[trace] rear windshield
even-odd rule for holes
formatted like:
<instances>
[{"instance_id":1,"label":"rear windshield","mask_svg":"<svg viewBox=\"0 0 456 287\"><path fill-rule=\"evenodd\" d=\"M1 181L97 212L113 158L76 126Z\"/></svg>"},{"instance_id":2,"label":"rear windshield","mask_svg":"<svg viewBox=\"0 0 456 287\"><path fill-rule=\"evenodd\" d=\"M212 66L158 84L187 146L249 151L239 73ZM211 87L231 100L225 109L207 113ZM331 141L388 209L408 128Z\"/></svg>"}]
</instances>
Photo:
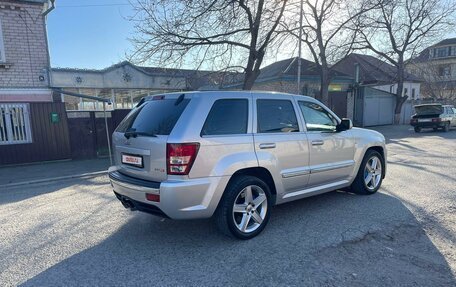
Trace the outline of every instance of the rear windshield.
<instances>
[{"instance_id":1,"label":"rear windshield","mask_svg":"<svg viewBox=\"0 0 456 287\"><path fill-rule=\"evenodd\" d=\"M426 106L416 106L415 109L417 115L426 115L439 114L443 113L443 107L440 105L428 105Z\"/></svg>"},{"instance_id":2,"label":"rear windshield","mask_svg":"<svg viewBox=\"0 0 456 287\"><path fill-rule=\"evenodd\" d=\"M157 100L147 101L127 116L121 123L115 131L121 132L132 131L139 133L142 133L156 135L169 135L190 100L191 99L178 100L180 99L164 99L162 100Z\"/></svg>"}]
</instances>

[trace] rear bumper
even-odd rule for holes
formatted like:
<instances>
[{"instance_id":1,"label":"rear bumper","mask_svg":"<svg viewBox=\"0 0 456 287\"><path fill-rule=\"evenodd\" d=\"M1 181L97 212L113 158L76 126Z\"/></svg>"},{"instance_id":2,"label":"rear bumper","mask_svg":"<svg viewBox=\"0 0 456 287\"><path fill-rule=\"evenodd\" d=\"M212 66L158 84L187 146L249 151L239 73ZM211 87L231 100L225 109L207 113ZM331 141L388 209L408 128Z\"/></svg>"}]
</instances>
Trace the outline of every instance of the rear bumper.
<instances>
[{"instance_id":1,"label":"rear bumper","mask_svg":"<svg viewBox=\"0 0 456 287\"><path fill-rule=\"evenodd\" d=\"M444 127L445 123L446 122L413 122L412 121L411 126L415 127L426 128L435 128Z\"/></svg>"},{"instance_id":2,"label":"rear bumper","mask_svg":"<svg viewBox=\"0 0 456 287\"><path fill-rule=\"evenodd\" d=\"M162 210L155 206L141 202L120 194L114 191L114 193L119 200L123 205L124 207L133 211L136 210L144 212L163 217L168 217Z\"/></svg>"},{"instance_id":3,"label":"rear bumper","mask_svg":"<svg viewBox=\"0 0 456 287\"><path fill-rule=\"evenodd\" d=\"M117 171L109 172L111 184L118 199L121 200L125 207L157 215L165 216L174 219L184 219L207 218L211 217L217 207L218 203L229 180L229 176L217 177L212 177L182 180L169 180L161 183L148 181L135 178L125 175ZM147 201L146 197L146 193L160 195L160 202ZM131 206L127 205L131 202Z\"/></svg>"}]
</instances>

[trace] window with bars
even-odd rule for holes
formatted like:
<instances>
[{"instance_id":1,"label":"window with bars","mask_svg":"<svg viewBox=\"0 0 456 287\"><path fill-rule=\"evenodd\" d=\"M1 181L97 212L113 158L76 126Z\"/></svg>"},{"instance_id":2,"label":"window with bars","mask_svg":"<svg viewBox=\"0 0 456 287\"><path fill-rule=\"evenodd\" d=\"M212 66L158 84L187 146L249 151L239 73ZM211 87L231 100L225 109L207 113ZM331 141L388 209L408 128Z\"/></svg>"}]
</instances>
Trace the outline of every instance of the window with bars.
<instances>
[{"instance_id":1,"label":"window with bars","mask_svg":"<svg viewBox=\"0 0 456 287\"><path fill-rule=\"evenodd\" d=\"M28 108L28 104L0 104L0 145L30 143L32 142L29 113Z\"/></svg>"}]
</instances>

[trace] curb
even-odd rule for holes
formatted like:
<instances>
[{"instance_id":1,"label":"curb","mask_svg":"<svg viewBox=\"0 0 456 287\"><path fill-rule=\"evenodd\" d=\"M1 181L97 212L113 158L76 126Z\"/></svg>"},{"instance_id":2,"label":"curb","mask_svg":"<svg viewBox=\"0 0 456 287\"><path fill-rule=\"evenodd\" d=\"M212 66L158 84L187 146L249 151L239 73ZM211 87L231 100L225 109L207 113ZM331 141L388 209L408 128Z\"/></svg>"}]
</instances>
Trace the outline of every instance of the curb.
<instances>
[{"instance_id":1,"label":"curb","mask_svg":"<svg viewBox=\"0 0 456 287\"><path fill-rule=\"evenodd\" d=\"M50 182L63 180L68 179L80 178L89 177L93 177L109 173L106 169L105 171L101 171L89 173L85 173L81 174L64 176L51 178L27 181L23 182L13 183L2 185L0 185L0 189L11 187L15 187L19 186L35 184Z\"/></svg>"}]
</instances>

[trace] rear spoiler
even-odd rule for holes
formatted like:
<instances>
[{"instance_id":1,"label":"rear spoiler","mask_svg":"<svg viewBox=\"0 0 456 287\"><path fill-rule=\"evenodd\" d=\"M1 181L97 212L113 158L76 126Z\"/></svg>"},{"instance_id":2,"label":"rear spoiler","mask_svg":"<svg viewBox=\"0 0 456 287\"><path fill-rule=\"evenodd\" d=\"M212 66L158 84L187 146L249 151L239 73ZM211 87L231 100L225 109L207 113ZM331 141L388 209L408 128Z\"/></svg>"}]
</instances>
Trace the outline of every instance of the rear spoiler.
<instances>
[{"instance_id":1,"label":"rear spoiler","mask_svg":"<svg viewBox=\"0 0 456 287\"><path fill-rule=\"evenodd\" d=\"M137 104L135 107L138 107L142 105L146 100L146 99L144 96Z\"/></svg>"},{"instance_id":2,"label":"rear spoiler","mask_svg":"<svg viewBox=\"0 0 456 287\"><path fill-rule=\"evenodd\" d=\"M144 97L139 101L135 107L139 107L140 106L146 101L151 99L151 97L152 96L148 96ZM175 106L176 104L176 106L182 102L185 96L185 95L183 92L176 100ZM152 97L152 99L153 99L158 96L156 95ZM164 94L162 97L163 100L164 96Z\"/></svg>"}]
</instances>

